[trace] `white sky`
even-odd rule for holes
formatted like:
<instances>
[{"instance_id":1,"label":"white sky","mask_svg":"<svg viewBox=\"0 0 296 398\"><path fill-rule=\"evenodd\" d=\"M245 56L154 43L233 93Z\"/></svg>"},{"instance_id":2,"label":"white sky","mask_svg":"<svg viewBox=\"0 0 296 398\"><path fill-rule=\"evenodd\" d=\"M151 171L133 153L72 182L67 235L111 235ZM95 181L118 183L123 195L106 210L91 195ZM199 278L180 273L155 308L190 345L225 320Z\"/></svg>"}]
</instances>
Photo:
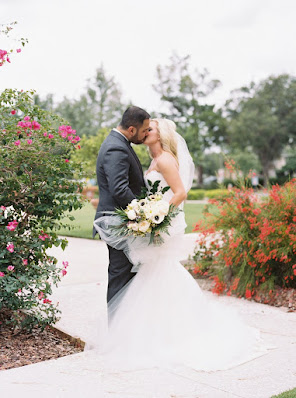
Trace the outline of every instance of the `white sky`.
<instances>
[{"instance_id":1,"label":"white sky","mask_svg":"<svg viewBox=\"0 0 296 398\"><path fill-rule=\"evenodd\" d=\"M192 66L200 69L207 68L210 73L210 77L221 80L222 86L212 98L213 103L222 104L229 96L230 90L237 88L253 80L257 81L270 75L284 73L296 74L296 0L109 0L0 0L0 24L17 20L18 24L15 30L15 35L28 38L29 43L22 52L11 57L11 63L0 68L0 89L15 87L25 89L35 89L42 96L48 93L54 93L56 101L66 96L70 98L78 97L82 92L86 84L86 80L94 75L95 69L103 63L107 72L115 77L121 88L126 99L130 99L134 104L145 108L148 112L159 109L161 105L158 96L151 87L156 81L156 66L168 64L172 51L177 51L181 55L191 54ZM4 36L0 36L0 49L5 49Z\"/></svg>"}]
</instances>

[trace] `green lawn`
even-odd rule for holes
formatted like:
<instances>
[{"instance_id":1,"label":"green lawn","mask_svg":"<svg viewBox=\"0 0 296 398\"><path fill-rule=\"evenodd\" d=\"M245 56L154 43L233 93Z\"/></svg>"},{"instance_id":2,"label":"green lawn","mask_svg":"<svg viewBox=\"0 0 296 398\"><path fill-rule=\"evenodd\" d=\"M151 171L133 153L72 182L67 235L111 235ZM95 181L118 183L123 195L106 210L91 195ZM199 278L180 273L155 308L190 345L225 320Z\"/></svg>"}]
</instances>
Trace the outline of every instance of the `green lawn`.
<instances>
[{"instance_id":1,"label":"green lawn","mask_svg":"<svg viewBox=\"0 0 296 398\"><path fill-rule=\"evenodd\" d=\"M294 390L291 390L284 392L283 393L276 396L270 397L273 398L296 398L296 388L292 389Z\"/></svg>"},{"instance_id":2,"label":"green lawn","mask_svg":"<svg viewBox=\"0 0 296 398\"><path fill-rule=\"evenodd\" d=\"M72 226L74 226L74 229L62 229L59 231L59 235L76 237L92 239L92 224L94 219L95 211L93 207L90 203L86 203L82 209L69 213L75 217L75 221L63 220ZM185 212L186 222L188 226L186 230L186 233L192 232L192 230L196 222L202 218L202 211L205 205L199 204L185 204Z\"/></svg>"}]
</instances>

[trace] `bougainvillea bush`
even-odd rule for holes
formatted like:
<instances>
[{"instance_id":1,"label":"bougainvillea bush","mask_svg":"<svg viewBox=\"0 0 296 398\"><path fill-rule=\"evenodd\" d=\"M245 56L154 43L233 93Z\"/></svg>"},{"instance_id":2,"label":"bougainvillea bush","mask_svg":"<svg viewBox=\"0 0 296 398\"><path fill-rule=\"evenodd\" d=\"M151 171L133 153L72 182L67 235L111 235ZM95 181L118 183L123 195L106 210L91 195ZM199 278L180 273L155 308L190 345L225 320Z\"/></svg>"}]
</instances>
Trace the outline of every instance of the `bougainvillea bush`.
<instances>
[{"instance_id":1,"label":"bougainvillea bush","mask_svg":"<svg viewBox=\"0 0 296 398\"><path fill-rule=\"evenodd\" d=\"M210 201L206 211L207 220L196 225L195 232L200 232L194 257L195 263L193 273L210 275L215 281L214 292L232 294L242 297L251 298L261 291L268 292L271 296L276 286L284 288L296 288L296 208L295 204L296 192L296 178L282 186L275 185L264 195L259 195L250 188L242 185L231 190L228 197Z\"/></svg>"},{"instance_id":2,"label":"bougainvillea bush","mask_svg":"<svg viewBox=\"0 0 296 398\"><path fill-rule=\"evenodd\" d=\"M17 315L21 309L27 315L21 319L21 326L31 328L35 325L42 327L56 322L59 310L48 298L52 292L52 286L57 284L67 272L68 263L64 262L62 268L57 268L57 259L47 254L46 249L55 246L67 247L67 240L59 238L57 233L62 226L65 212L80 208L82 204L80 194L82 189L80 165L71 160L71 154L79 148L79 137L71 127L63 124L60 118L39 108L33 101L34 92L25 92L9 89L0 94L0 263L0 311L11 310ZM18 321L15 315L14 322Z\"/></svg>"}]
</instances>

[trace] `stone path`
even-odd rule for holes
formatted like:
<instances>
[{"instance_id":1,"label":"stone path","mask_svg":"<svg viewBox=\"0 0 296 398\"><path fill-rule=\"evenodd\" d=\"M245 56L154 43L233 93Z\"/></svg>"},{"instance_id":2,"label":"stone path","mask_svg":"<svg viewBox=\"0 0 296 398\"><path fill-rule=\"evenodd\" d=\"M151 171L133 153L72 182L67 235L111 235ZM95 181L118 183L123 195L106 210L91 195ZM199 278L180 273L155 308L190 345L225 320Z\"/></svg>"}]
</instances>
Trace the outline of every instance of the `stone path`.
<instances>
[{"instance_id":1,"label":"stone path","mask_svg":"<svg viewBox=\"0 0 296 398\"><path fill-rule=\"evenodd\" d=\"M237 309L249 325L259 328L267 342L274 348L265 355L227 371L211 372L198 372L190 370L181 370L176 373L154 370L131 372L102 374L102 362L94 350L89 351L57 359L0 372L0 396L40 398L73 397L104 398L267 398L296 386L296 313L287 313L285 309L276 308L231 297L218 297L209 292L205 292L211 299L221 301ZM65 252L55 247L51 251L60 261L69 260L68 274L63 280L59 288L54 290L53 299L59 302L63 315L56 327L69 334L80 338L84 341L90 341L98 323L98 315L106 310L105 302L108 253L104 243L99 241L68 238L69 245ZM153 378L154 384L150 383Z\"/></svg>"}]
</instances>

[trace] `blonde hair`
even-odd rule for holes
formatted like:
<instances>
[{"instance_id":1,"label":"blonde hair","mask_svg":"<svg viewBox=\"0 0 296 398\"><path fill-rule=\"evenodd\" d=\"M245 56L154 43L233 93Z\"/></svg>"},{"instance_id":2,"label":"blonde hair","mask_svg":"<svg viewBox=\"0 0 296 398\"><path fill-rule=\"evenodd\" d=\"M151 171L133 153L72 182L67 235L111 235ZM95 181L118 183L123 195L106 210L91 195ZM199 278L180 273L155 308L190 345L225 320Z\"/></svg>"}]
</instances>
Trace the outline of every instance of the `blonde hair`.
<instances>
[{"instance_id":1,"label":"blonde hair","mask_svg":"<svg viewBox=\"0 0 296 398\"><path fill-rule=\"evenodd\" d=\"M177 148L177 144L176 125L172 120L166 119L157 118L155 119L151 119L151 121L156 123L160 138L160 142L163 150L171 154L176 160L179 166ZM151 157L151 152L150 155Z\"/></svg>"}]
</instances>

